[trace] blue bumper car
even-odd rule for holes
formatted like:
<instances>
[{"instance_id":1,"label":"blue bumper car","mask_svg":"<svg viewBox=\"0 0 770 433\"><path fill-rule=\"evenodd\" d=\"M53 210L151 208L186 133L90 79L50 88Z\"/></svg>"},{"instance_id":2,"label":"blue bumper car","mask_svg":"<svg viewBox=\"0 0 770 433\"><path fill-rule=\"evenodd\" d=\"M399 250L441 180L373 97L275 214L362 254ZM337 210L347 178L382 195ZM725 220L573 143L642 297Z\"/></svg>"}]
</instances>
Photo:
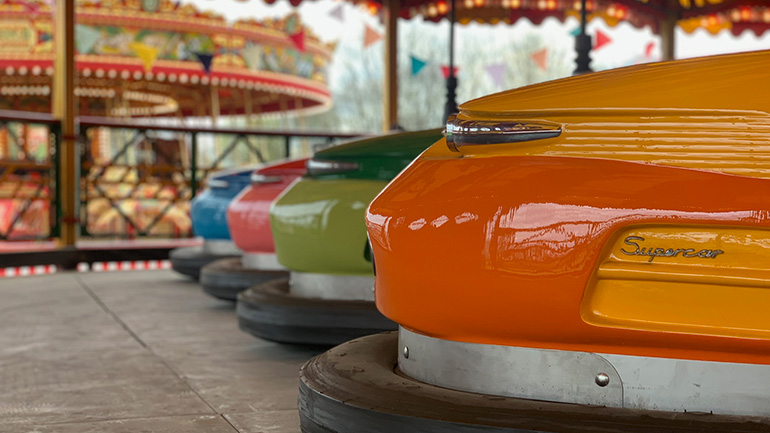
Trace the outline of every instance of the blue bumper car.
<instances>
[{"instance_id":1,"label":"blue bumper car","mask_svg":"<svg viewBox=\"0 0 770 433\"><path fill-rule=\"evenodd\" d=\"M206 182L206 187L193 200L191 206L191 214L193 231L196 236L203 238L203 246L178 248L171 251L169 257L174 270L184 275L198 279L202 267L211 262L223 258L239 256L241 253L231 239L226 220L227 208L230 202L245 188L250 185L250 176L259 166L251 166L219 171L211 175Z\"/></svg>"}]
</instances>

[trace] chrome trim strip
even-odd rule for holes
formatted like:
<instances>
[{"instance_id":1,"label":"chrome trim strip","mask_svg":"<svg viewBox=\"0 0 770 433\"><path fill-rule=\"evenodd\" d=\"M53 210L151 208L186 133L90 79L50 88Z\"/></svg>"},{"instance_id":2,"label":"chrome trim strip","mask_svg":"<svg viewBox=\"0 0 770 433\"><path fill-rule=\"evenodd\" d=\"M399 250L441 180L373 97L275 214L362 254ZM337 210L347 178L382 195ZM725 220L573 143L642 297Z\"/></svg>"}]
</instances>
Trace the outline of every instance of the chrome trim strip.
<instances>
[{"instance_id":1,"label":"chrome trim strip","mask_svg":"<svg viewBox=\"0 0 770 433\"><path fill-rule=\"evenodd\" d=\"M207 181L206 182L206 187L212 189L221 189L228 188L230 183L224 180L214 178Z\"/></svg>"},{"instance_id":2,"label":"chrome trim strip","mask_svg":"<svg viewBox=\"0 0 770 433\"><path fill-rule=\"evenodd\" d=\"M250 176L250 180L252 184L264 184L279 183L284 179L280 176L267 176L255 173Z\"/></svg>"},{"instance_id":3,"label":"chrome trim strip","mask_svg":"<svg viewBox=\"0 0 770 433\"><path fill-rule=\"evenodd\" d=\"M279 262L275 253L244 253L241 258L242 265L244 269L250 269L271 271L276 270L287 270Z\"/></svg>"},{"instance_id":4,"label":"chrome trim strip","mask_svg":"<svg viewBox=\"0 0 770 433\"><path fill-rule=\"evenodd\" d=\"M307 172L309 175L326 174L333 174L354 171L359 169L359 164L354 162L326 160L311 158L306 164Z\"/></svg>"},{"instance_id":5,"label":"chrome trim strip","mask_svg":"<svg viewBox=\"0 0 770 433\"><path fill-rule=\"evenodd\" d=\"M453 115L448 118L445 131L446 141L451 150L458 151L458 146L469 145L482 145L525 142L556 137L560 135L562 130L560 125L541 122L523 122L476 120L462 120Z\"/></svg>"},{"instance_id":6,"label":"chrome trim strip","mask_svg":"<svg viewBox=\"0 0 770 433\"><path fill-rule=\"evenodd\" d=\"M368 276L342 275L296 272L292 271L290 274L290 294L306 298L315 298L335 300L351 300L374 301L374 277Z\"/></svg>"},{"instance_id":7,"label":"chrome trim strip","mask_svg":"<svg viewBox=\"0 0 770 433\"><path fill-rule=\"evenodd\" d=\"M457 342L429 337L403 328L399 329L399 368L407 375L417 380L442 387L477 393L569 403L676 412L700 412L731 415L770 416L770 365L763 365L700 361L527 348Z\"/></svg>"}]
</instances>

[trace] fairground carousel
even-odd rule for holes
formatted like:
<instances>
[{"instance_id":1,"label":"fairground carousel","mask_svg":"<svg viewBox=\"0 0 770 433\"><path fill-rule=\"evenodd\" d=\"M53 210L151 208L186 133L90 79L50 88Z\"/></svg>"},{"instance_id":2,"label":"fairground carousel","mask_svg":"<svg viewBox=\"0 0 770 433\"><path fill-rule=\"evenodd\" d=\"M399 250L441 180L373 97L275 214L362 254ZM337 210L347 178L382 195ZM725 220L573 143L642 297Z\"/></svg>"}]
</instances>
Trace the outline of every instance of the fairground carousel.
<instances>
[{"instance_id":1,"label":"fairground carousel","mask_svg":"<svg viewBox=\"0 0 770 433\"><path fill-rule=\"evenodd\" d=\"M225 116L244 116L248 119L268 114L303 115L327 110L332 97L325 81L335 44L323 42L294 15L265 20L243 19L232 23L215 13L201 11L190 5L168 0L78 0L75 32L76 106L80 119L106 119L129 121L138 118L211 119L215 126ZM82 169L86 231L91 235L133 231L153 235L189 235L188 201L192 192L178 174L147 171L136 166L167 165L189 170L191 143L182 136L147 137L126 149L122 141L126 131L115 128L90 128L84 136ZM50 1L39 0L0 0L0 110L51 113L55 75L54 11ZM3 166L0 182L0 239L34 238L49 227L48 186L39 187L19 164L51 165L51 144L40 126L28 126L11 122L0 127L0 162ZM213 150L201 153L217 155L217 140L211 138ZM149 150L165 158L142 159ZM215 157L217 165L228 163Z\"/></svg>"}]
</instances>

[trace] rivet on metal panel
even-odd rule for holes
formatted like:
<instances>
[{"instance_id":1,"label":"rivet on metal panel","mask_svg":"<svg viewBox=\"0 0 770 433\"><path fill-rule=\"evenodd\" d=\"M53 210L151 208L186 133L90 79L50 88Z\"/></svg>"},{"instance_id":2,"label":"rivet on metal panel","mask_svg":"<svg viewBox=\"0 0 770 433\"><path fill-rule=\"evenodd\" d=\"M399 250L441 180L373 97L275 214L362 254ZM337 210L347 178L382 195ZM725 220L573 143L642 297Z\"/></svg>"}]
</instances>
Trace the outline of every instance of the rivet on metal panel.
<instances>
[{"instance_id":1,"label":"rivet on metal panel","mask_svg":"<svg viewBox=\"0 0 770 433\"><path fill-rule=\"evenodd\" d=\"M598 386L603 387L607 386L609 384L610 380L609 376L607 374L603 373L598 373L595 378L595 382Z\"/></svg>"}]
</instances>

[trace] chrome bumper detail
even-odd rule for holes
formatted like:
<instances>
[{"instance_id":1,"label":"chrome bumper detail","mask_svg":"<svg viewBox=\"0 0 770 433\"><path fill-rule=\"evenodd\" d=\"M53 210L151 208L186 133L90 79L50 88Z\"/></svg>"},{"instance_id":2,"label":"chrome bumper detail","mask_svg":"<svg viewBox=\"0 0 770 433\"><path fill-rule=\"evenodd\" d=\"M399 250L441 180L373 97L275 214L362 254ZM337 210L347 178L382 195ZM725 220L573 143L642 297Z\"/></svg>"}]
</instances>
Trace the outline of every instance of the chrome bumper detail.
<instances>
[{"instance_id":1,"label":"chrome bumper detail","mask_svg":"<svg viewBox=\"0 0 770 433\"><path fill-rule=\"evenodd\" d=\"M374 278L369 276L343 275L313 273L291 272L290 277L290 293L293 295L306 298L314 298L340 300L351 300L374 301L374 293L373 288L374 282Z\"/></svg>"},{"instance_id":2,"label":"chrome bumper detail","mask_svg":"<svg viewBox=\"0 0 770 433\"><path fill-rule=\"evenodd\" d=\"M229 240L219 240L205 239L203 245L203 252L214 255L241 255L241 250L236 247L233 241Z\"/></svg>"},{"instance_id":3,"label":"chrome bumper detail","mask_svg":"<svg viewBox=\"0 0 770 433\"><path fill-rule=\"evenodd\" d=\"M770 366L764 365L701 361L528 348L466 343L433 338L400 328L399 333L399 368L407 375L417 380L442 387L477 393L578 404L678 412L700 412L730 415L770 416Z\"/></svg>"},{"instance_id":4,"label":"chrome bumper detail","mask_svg":"<svg viewBox=\"0 0 770 433\"><path fill-rule=\"evenodd\" d=\"M278 261L275 253L244 253L241 258L242 265L244 269L267 270L285 270L286 268L281 265Z\"/></svg>"}]
</instances>

